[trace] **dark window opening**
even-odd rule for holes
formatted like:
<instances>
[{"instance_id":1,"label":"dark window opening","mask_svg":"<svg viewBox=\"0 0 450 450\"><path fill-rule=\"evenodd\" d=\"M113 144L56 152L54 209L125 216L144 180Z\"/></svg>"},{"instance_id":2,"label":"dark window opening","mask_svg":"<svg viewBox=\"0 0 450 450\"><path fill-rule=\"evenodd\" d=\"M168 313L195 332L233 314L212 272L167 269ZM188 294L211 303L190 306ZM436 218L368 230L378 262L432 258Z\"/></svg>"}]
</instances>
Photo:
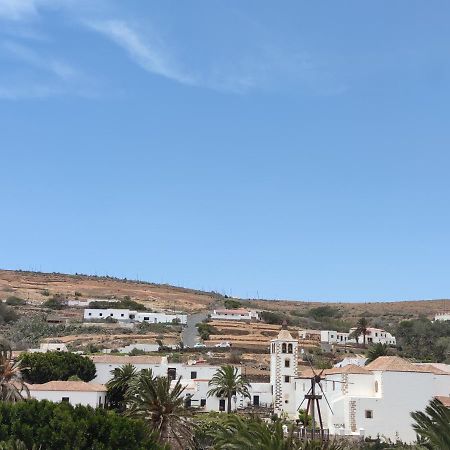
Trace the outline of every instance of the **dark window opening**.
<instances>
[{"instance_id":1,"label":"dark window opening","mask_svg":"<svg viewBox=\"0 0 450 450\"><path fill-rule=\"evenodd\" d=\"M259 395L254 395L253 398L253 405L255 406L259 406L260 404L260 399Z\"/></svg>"},{"instance_id":2,"label":"dark window opening","mask_svg":"<svg viewBox=\"0 0 450 450\"><path fill-rule=\"evenodd\" d=\"M191 379L196 379L197 377L197 372L195 371L191 371Z\"/></svg>"},{"instance_id":3,"label":"dark window opening","mask_svg":"<svg viewBox=\"0 0 450 450\"><path fill-rule=\"evenodd\" d=\"M69 402L69 397L62 397L62 402Z\"/></svg>"},{"instance_id":4,"label":"dark window opening","mask_svg":"<svg viewBox=\"0 0 450 450\"><path fill-rule=\"evenodd\" d=\"M171 381L176 380L176 368L168 368L167 375L167 376L170 382Z\"/></svg>"}]
</instances>

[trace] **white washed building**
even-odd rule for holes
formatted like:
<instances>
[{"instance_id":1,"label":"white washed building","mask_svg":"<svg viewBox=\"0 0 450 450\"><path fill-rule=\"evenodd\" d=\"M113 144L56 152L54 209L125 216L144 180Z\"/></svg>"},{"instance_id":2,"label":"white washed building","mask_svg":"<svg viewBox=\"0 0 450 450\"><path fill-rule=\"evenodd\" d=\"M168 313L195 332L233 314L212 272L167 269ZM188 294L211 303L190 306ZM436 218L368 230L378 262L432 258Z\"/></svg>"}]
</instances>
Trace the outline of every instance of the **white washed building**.
<instances>
[{"instance_id":1,"label":"white washed building","mask_svg":"<svg viewBox=\"0 0 450 450\"><path fill-rule=\"evenodd\" d=\"M225 320L248 321L259 321L259 316L258 312L254 310L238 309L216 309L210 315L211 319L218 320Z\"/></svg>"},{"instance_id":2,"label":"white washed building","mask_svg":"<svg viewBox=\"0 0 450 450\"><path fill-rule=\"evenodd\" d=\"M29 349L28 352L33 353L44 353L52 351L61 352L67 352L68 350L66 344L62 343L58 343L44 342L45 343L41 343L39 348L33 349Z\"/></svg>"},{"instance_id":3,"label":"white washed building","mask_svg":"<svg viewBox=\"0 0 450 450\"><path fill-rule=\"evenodd\" d=\"M68 402L74 406L79 404L81 405L94 407L102 407L106 405L106 393L107 389L104 385L95 383L88 383L81 381L51 381L43 384L31 384L27 385L30 391L30 396L38 400L48 400L54 402Z\"/></svg>"},{"instance_id":4,"label":"white washed building","mask_svg":"<svg viewBox=\"0 0 450 450\"><path fill-rule=\"evenodd\" d=\"M417 437L412 427L411 411L423 410L434 396L448 396L450 392L450 374L431 365L417 365L398 357L386 356L381 357L364 367L349 365L324 371L327 380L320 383L332 409L332 414L324 398L320 401L324 427L329 429L330 434L336 434L362 436L374 438L378 436L395 442L398 439L411 444ZM300 377L311 377L313 372L306 370L295 381L298 407L311 386L310 379Z\"/></svg>"},{"instance_id":5,"label":"white washed building","mask_svg":"<svg viewBox=\"0 0 450 450\"><path fill-rule=\"evenodd\" d=\"M450 321L450 312L446 312L444 313L440 313L436 314L434 320L437 321Z\"/></svg>"},{"instance_id":6,"label":"white washed building","mask_svg":"<svg viewBox=\"0 0 450 450\"><path fill-rule=\"evenodd\" d=\"M339 344L344 345L348 343L356 343L357 341L354 337L349 337L357 328L351 328L348 333L346 332L339 332L331 330L321 330L321 342L325 342L331 344ZM369 327L368 326L366 336L366 343L371 344L375 344L380 343L390 345L396 345L396 341L395 337L388 332L382 329ZM364 341L362 333L358 338L359 344Z\"/></svg>"},{"instance_id":7,"label":"white washed building","mask_svg":"<svg viewBox=\"0 0 450 450\"><path fill-rule=\"evenodd\" d=\"M181 376L181 382L185 387L184 396L190 395L190 406L203 408L208 411L226 411L226 399L206 396L210 388L208 383L221 366L210 365L203 362L179 363L169 363L166 357L154 356L126 356L104 355L93 355L90 356L96 367L97 375L93 382L106 384L114 375L110 372L126 364L132 364L137 370L152 369L153 376L168 376L174 384ZM266 406L272 403L272 389L270 383L252 383L249 390L251 398L244 398L239 395L233 398L232 405L233 410L251 405L260 406ZM238 367L238 375L242 368Z\"/></svg>"},{"instance_id":8,"label":"white washed building","mask_svg":"<svg viewBox=\"0 0 450 450\"><path fill-rule=\"evenodd\" d=\"M84 320L104 320L108 318L114 319L118 321L130 321L154 323L174 323L187 324L187 315L176 313L171 314L163 312L142 312L126 309L115 309L111 308L103 309L98 309L86 308L84 311Z\"/></svg>"}]
</instances>

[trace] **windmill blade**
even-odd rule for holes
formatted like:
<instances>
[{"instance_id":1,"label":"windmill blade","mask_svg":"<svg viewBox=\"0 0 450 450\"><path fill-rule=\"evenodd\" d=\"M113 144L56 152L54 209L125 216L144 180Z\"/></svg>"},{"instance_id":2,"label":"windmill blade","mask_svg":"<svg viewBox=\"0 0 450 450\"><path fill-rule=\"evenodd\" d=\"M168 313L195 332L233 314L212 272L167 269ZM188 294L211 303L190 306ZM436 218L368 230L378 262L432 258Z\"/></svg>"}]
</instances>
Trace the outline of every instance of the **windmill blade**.
<instances>
[{"instance_id":1,"label":"windmill blade","mask_svg":"<svg viewBox=\"0 0 450 450\"><path fill-rule=\"evenodd\" d=\"M312 387L311 387L303 399L299 406L297 410L298 411L300 410L302 405L306 399L306 395L309 395L312 391Z\"/></svg>"},{"instance_id":2,"label":"windmill blade","mask_svg":"<svg viewBox=\"0 0 450 450\"><path fill-rule=\"evenodd\" d=\"M321 383L318 383L319 386L321 391L322 391L323 396L325 399L330 410L333 415L334 415L334 413L328 400L325 393L322 388Z\"/></svg>"},{"instance_id":3,"label":"windmill blade","mask_svg":"<svg viewBox=\"0 0 450 450\"><path fill-rule=\"evenodd\" d=\"M307 359L307 360L309 364L314 375L314 376L318 376L317 375L315 371L309 358L308 356Z\"/></svg>"},{"instance_id":4,"label":"windmill blade","mask_svg":"<svg viewBox=\"0 0 450 450\"><path fill-rule=\"evenodd\" d=\"M354 384L356 383L350 382L346 382L335 380L324 378L323 377L322 381L335 382L335 383L348 384Z\"/></svg>"}]
</instances>

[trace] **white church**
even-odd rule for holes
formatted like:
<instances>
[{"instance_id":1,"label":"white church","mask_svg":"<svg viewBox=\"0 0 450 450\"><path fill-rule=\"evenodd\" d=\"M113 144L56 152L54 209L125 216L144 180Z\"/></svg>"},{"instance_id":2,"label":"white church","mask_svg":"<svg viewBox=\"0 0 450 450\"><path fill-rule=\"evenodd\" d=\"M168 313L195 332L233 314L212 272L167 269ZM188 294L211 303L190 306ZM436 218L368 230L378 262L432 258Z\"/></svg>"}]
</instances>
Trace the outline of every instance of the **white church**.
<instances>
[{"instance_id":1,"label":"white church","mask_svg":"<svg viewBox=\"0 0 450 450\"><path fill-rule=\"evenodd\" d=\"M319 402L324 427L332 435L349 435L389 439L394 442L399 439L408 443L415 441L416 437L409 412L424 409L433 397L438 397L445 403L450 403L450 365L440 364L415 364L396 356L383 356L364 367L352 365L325 370L321 376L326 379L320 383L319 393L322 397ZM310 368L298 373L298 343L284 326L277 338L271 341L270 350L271 354L270 383L272 388L274 409L275 413L294 419L298 418L298 411L311 386L311 378L315 375ZM306 409L304 401L301 408Z\"/></svg>"}]
</instances>

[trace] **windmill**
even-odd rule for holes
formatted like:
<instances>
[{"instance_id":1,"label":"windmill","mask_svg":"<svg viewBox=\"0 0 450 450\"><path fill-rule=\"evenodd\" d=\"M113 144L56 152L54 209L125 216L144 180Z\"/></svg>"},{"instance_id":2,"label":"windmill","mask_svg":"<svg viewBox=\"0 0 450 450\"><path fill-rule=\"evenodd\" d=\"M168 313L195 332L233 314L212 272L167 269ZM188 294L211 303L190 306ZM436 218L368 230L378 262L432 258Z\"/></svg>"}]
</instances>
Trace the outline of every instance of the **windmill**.
<instances>
[{"instance_id":1,"label":"windmill","mask_svg":"<svg viewBox=\"0 0 450 450\"><path fill-rule=\"evenodd\" d=\"M321 382L328 380L322 375L325 369L321 369L320 373L316 373L309 359L308 359L313 375L310 377L298 377L301 379L309 379L311 383L311 387L300 404L298 410L300 410L303 403L307 400L306 412L306 416L310 415L312 419L311 439L315 439L317 437L323 441L325 438L325 431L323 425L322 417L319 400L323 398L325 399L332 414L334 413L322 387ZM320 428L316 430L316 413L318 418ZM344 383L340 381L332 380L337 383ZM321 391L319 392L318 387ZM323 396L319 393L323 394Z\"/></svg>"}]
</instances>

